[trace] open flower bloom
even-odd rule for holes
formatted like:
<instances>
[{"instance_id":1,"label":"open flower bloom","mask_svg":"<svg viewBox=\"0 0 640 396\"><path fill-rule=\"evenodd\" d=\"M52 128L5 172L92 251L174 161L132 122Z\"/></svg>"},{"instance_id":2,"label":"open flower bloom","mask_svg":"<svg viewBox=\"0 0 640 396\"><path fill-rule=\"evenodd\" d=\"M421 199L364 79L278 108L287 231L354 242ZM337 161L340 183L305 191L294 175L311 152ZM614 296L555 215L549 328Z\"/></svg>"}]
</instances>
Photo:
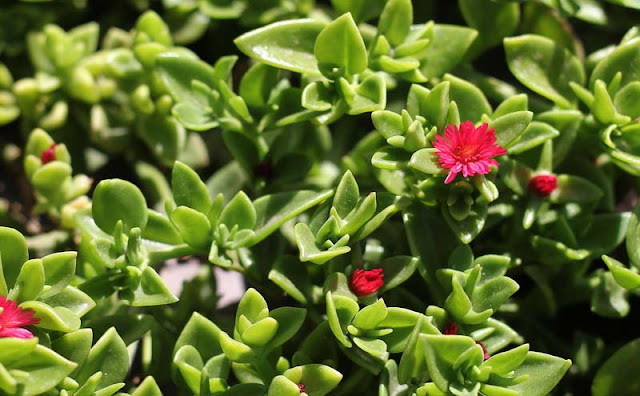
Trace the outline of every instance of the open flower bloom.
<instances>
[{"instance_id":1,"label":"open flower bloom","mask_svg":"<svg viewBox=\"0 0 640 396\"><path fill-rule=\"evenodd\" d=\"M34 318L35 311L23 311L14 301L8 300L3 296L0 296L0 338L7 337L12 337L25 339L32 338L34 334L22 327L26 326L38 324L40 319Z\"/></svg>"},{"instance_id":2,"label":"open flower bloom","mask_svg":"<svg viewBox=\"0 0 640 396\"><path fill-rule=\"evenodd\" d=\"M370 295L380 289L384 284L384 278L383 269L379 268L378 269L368 270L356 269L353 274L350 281L350 290L359 297Z\"/></svg>"},{"instance_id":3,"label":"open flower bloom","mask_svg":"<svg viewBox=\"0 0 640 396\"><path fill-rule=\"evenodd\" d=\"M439 158L440 165L444 168L449 169L449 173L444 184L450 184L460 172L465 178L477 174L488 174L491 166L498 166L498 162L493 157L506 154L506 150L497 144L494 129L489 129L488 124L484 123L477 129L471 121L464 121L459 128L454 125L449 125L445 128L444 137L437 135L433 145L437 150L436 154Z\"/></svg>"}]
</instances>

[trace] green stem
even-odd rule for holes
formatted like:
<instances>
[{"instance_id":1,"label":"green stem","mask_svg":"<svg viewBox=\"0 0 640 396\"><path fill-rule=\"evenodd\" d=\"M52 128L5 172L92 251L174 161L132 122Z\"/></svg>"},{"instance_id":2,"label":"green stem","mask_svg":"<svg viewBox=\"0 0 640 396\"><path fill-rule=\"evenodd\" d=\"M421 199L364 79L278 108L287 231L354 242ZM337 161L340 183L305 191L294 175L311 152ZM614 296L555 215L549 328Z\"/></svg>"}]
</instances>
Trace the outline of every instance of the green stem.
<instances>
[{"instance_id":1,"label":"green stem","mask_svg":"<svg viewBox=\"0 0 640 396\"><path fill-rule=\"evenodd\" d=\"M267 387L269 386L273 379L277 374L276 368L269 364L264 357L257 357L252 363L256 370L259 376Z\"/></svg>"},{"instance_id":2,"label":"green stem","mask_svg":"<svg viewBox=\"0 0 640 396\"><path fill-rule=\"evenodd\" d=\"M150 251L148 254L149 260L149 264L152 265L158 264L172 258L178 258L201 253L196 250L188 245L184 244L179 245L175 245L170 248L162 250Z\"/></svg>"}]
</instances>

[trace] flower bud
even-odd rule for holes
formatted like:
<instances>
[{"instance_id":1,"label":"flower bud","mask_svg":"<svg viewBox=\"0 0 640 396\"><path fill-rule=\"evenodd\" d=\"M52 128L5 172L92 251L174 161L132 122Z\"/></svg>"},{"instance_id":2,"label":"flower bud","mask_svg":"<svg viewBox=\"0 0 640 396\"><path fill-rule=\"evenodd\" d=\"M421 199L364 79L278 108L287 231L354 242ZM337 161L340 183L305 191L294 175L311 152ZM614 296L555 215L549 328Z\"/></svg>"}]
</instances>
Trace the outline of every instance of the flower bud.
<instances>
[{"instance_id":1,"label":"flower bud","mask_svg":"<svg viewBox=\"0 0 640 396\"><path fill-rule=\"evenodd\" d=\"M528 186L529 191L540 197L544 198L549 196L557 187L557 178L555 175L547 174L534 176L530 180Z\"/></svg>"},{"instance_id":2,"label":"flower bud","mask_svg":"<svg viewBox=\"0 0 640 396\"><path fill-rule=\"evenodd\" d=\"M55 143L41 153L41 160L42 164L46 164L48 163L56 160L55 149Z\"/></svg>"},{"instance_id":3,"label":"flower bud","mask_svg":"<svg viewBox=\"0 0 640 396\"><path fill-rule=\"evenodd\" d=\"M359 297L367 296L374 293L384 285L383 277L384 279L383 269L379 268L378 269L368 270L356 269L353 274L350 281L350 290Z\"/></svg>"}]
</instances>

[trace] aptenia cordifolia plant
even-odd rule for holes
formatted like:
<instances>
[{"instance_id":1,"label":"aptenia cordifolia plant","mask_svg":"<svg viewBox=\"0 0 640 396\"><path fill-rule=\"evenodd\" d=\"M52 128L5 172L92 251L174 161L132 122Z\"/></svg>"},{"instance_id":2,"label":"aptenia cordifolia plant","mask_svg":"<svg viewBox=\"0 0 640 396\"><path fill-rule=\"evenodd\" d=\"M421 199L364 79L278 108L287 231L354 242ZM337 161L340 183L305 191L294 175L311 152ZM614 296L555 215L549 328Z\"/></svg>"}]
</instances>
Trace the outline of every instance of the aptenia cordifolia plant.
<instances>
[{"instance_id":1,"label":"aptenia cordifolia plant","mask_svg":"<svg viewBox=\"0 0 640 396\"><path fill-rule=\"evenodd\" d=\"M213 0L15 1L0 3L0 140L3 152L0 209L0 395L99 396L123 395L270 396L326 395L437 396L640 395L640 344L636 295L640 295L640 24L640 2L629 0ZM230 288L215 277L236 272L244 279L240 300L221 308L218 296ZM178 291L170 284L181 265L196 269Z\"/></svg>"}]
</instances>

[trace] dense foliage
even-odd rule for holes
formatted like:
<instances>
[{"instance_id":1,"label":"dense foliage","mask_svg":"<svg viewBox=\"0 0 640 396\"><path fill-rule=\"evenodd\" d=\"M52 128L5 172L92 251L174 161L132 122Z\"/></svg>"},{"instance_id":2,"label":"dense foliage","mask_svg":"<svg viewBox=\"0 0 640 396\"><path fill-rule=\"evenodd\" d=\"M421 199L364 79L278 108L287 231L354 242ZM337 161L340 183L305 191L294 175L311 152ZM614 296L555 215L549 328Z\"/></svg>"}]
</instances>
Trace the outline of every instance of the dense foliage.
<instances>
[{"instance_id":1,"label":"dense foliage","mask_svg":"<svg viewBox=\"0 0 640 396\"><path fill-rule=\"evenodd\" d=\"M307 396L373 394L384 396L630 395L640 393L640 340L637 333L640 271L640 28L640 2L633 0L204 0L37 1L0 1L0 142L3 151L0 194L0 395L133 395ZM244 277L248 289L237 304L217 311L216 273L235 270ZM176 297L165 283L167 262L198 262L199 270Z\"/></svg>"}]
</instances>

